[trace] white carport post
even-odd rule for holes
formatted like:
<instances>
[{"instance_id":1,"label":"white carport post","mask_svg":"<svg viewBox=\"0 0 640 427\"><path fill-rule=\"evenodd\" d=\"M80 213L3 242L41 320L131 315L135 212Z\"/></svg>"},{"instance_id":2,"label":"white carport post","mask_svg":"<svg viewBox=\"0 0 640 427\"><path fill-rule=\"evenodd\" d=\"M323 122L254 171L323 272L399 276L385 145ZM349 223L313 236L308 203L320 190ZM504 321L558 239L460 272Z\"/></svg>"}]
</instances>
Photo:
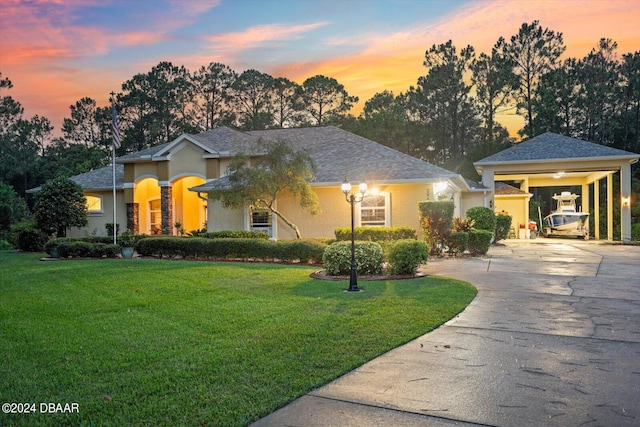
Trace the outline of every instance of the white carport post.
<instances>
[{"instance_id":1,"label":"white carport post","mask_svg":"<svg viewBox=\"0 0 640 427\"><path fill-rule=\"evenodd\" d=\"M585 212L589 212L589 204L590 200L589 189L589 183L585 183L583 184L582 185L582 194L581 201L582 211Z\"/></svg>"},{"instance_id":2,"label":"white carport post","mask_svg":"<svg viewBox=\"0 0 640 427\"><path fill-rule=\"evenodd\" d=\"M600 229L599 225L600 221L600 179L594 180L594 219L595 237L596 241L600 239Z\"/></svg>"},{"instance_id":3,"label":"white carport post","mask_svg":"<svg viewBox=\"0 0 640 427\"><path fill-rule=\"evenodd\" d=\"M485 166L482 171L482 183L485 187L489 189L490 193L490 197L487 197L485 192L484 203L484 207L487 207L493 210L495 209L494 198L495 192L494 171L493 167L489 166Z\"/></svg>"},{"instance_id":4,"label":"white carport post","mask_svg":"<svg viewBox=\"0 0 640 427\"><path fill-rule=\"evenodd\" d=\"M631 168L629 163L621 165L620 176L621 200L620 199L621 207L621 239L623 242L627 242L631 241L631 198Z\"/></svg>"},{"instance_id":5,"label":"white carport post","mask_svg":"<svg viewBox=\"0 0 640 427\"><path fill-rule=\"evenodd\" d=\"M612 241L613 239L613 202L614 204L613 197L613 177L610 172L607 176L607 240Z\"/></svg>"},{"instance_id":6,"label":"white carport post","mask_svg":"<svg viewBox=\"0 0 640 427\"><path fill-rule=\"evenodd\" d=\"M523 205L525 216L525 226L527 231L525 234L526 238L529 239L531 234L529 230L529 220L530 216L529 203L530 199L525 197L524 203L524 207ZM520 186L521 190L525 191L525 192L529 193L529 176L527 175L523 180Z\"/></svg>"}]
</instances>

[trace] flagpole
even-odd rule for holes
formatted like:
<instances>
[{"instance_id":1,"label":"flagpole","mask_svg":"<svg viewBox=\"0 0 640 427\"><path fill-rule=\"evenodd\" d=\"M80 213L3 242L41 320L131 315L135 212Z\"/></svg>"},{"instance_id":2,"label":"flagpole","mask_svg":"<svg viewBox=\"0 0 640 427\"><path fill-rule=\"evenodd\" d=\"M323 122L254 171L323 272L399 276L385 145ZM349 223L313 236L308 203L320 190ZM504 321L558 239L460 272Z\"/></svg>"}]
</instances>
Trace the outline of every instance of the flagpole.
<instances>
[{"instance_id":1,"label":"flagpole","mask_svg":"<svg viewBox=\"0 0 640 427\"><path fill-rule=\"evenodd\" d=\"M116 169L115 165L116 153L115 145L112 144L112 156L113 178L113 241L114 245L117 244L117 232L116 211Z\"/></svg>"},{"instance_id":2,"label":"flagpole","mask_svg":"<svg viewBox=\"0 0 640 427\"><path fill-rule=\"evenodd\" d=\"M117 222L116 209L117 211L116 202L116 166L115 162L116 156L116 148L121 147L119 131L119 126L117 118L117 113L115 107L115 94L112 90L111 94L112 124L112 164L113 172L112 174L113 182L113 241L114 245L117 244Z\"/></svg>"}]
</instances>

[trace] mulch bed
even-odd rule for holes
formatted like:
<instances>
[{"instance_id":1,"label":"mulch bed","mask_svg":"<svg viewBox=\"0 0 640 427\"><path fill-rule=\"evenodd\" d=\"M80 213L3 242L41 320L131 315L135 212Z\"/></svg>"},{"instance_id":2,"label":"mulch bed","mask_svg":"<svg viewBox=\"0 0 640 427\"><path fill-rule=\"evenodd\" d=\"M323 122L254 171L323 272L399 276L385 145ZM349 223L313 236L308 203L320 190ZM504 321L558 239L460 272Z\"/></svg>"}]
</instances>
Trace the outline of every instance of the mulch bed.
<instances>
[{"instance_id":1,"label":"mulch bed","mask_svg":"<svg viewBox=\"0 0 640 427\"><path fill-rule=\"evenodd\" d=\"M357 275L358 280L366 281L387 280L395 280L410 279L424 277L428 274L422 273L418 273L411 275ZM351 278L349 275L331 276L326 273L326 270L320 270L310 274L310 277L321 280L340 281L347 281Z\"/></svg>"}]
</instances>

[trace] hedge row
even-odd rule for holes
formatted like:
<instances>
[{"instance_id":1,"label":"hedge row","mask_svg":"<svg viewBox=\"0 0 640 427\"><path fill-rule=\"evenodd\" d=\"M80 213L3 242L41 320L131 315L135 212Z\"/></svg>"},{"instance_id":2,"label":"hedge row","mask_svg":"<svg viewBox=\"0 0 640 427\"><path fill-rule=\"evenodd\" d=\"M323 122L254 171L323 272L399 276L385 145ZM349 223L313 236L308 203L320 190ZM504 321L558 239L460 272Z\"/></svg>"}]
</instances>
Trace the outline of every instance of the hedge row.
<instances>
[{"instance_id":1,"label":"hedge row","mask_svg":"<svg viewBox=\"0 0 640 427\"><path fill-rule=\"evenodd\" d=\"M120 245L113 245L113 237L87 236L86 237L72 238L67 237L63 238L55 238L48 241L44 246L44 251L51 256L65 258L73 257L86 258L98 258L107 257L112 258L117 256L120 252Z\"/></svg>"},{"instance_id":2,"label":"hedge row","mask_svg":"<svg viewBox=\"0 0 640 427\"><path fill-rule=\"evenodd\" d=\"M238 231L230 230L223 230L221 231L208 232L204 231L195 231L190 234L194 237L200 237L212 239L227 238L233 238L256 239L269 239L270 237L268 233L264 231L254 231L236 230Z\"/></svg>"},{"instance_id":3,"label":"hedge row","mask_svg":"<svg viewBox=\"0 0 640 427\"><path fill-rule=\"evenodd\" d=\"M392 227L354 227L354 232L355 240L362 241L392 241L406 239L417 239L416 229L406 226L396 226ZM341 241L351 241L351 227L340 227L335 229L336 240Z\"/></svg>"},{"instance_id":4,"label":"hedge row","mask_svg":"<svg viewBox=\"0 0 640 427\"><path fill-rule=\"evenodd\" d=\"M118 245L101 243L92 243L81 241L70 241L58 244L56 249L60 258L103 258L101 257L113 258L117 257L120 252L120 246Z\"/></svg>"},{"instance_id":5,"label":"hedge row","mask_svg":"<svg viewBox=\"0 0 640 427\"><path fill-rule=\"evenodd\" d=\"M321 240L308 239L285 241L273 241L260 238L256 239L233 238L171 237L158 237L156 238L142 239L135 246L137 253L143 256L166 257L176 257L202 259L248 259L275 260L288 262L315 263L321 262L323 253L327 245Z\"/></svg>"}]
</instances>

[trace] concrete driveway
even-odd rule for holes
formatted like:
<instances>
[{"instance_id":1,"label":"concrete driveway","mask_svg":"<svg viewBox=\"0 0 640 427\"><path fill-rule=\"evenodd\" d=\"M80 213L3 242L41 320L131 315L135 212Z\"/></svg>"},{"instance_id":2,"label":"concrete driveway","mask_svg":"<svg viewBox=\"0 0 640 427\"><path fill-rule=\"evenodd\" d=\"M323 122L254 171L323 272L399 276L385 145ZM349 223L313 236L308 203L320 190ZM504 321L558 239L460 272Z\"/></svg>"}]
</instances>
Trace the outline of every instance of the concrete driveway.
<instances>
[{"instance_id":1,"label":"concrete driveway","mask_svg":"<svg viewBox=\"0 0 640 427\"><path fill-rule=\"evenodd\" d=\"M474 284L479 290L478 296L463 313L440 328L386 354L256 422L255 426L550 426L640 426L640 246L611 245L567 239L536 239L529 241L512 240L492 248L486 258L430 260L425 270L430 274L458 278Z\"/></svg>"}]
</instances>

